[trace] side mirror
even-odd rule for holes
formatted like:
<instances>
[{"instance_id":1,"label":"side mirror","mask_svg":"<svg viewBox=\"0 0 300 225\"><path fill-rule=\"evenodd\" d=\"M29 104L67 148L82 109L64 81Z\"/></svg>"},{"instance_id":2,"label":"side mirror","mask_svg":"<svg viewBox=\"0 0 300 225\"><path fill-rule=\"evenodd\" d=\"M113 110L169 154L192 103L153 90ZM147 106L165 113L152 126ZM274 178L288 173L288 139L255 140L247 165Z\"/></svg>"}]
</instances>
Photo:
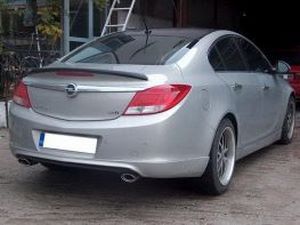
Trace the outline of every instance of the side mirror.
<instances>
[{"instance_id":1,"label":"side mirror","mask_svg":"<svg viewBox=\"0 0 300 225\"><path fill-rule=\"evenodd\" d=\"M276 68L276 73L279 74L289 74L291 69L291 66L287 63L284 61L279 60L277 63Z\"/></svg>"}]
</instances>

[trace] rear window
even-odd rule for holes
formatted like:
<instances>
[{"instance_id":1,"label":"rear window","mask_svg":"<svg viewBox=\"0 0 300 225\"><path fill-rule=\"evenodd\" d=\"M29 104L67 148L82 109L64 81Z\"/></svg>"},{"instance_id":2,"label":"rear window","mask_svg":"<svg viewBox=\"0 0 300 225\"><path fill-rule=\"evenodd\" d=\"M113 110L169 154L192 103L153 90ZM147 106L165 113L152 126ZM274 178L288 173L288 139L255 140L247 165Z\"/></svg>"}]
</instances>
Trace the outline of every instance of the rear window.
<instances>
[{"instance_id":1,"label":"rear window","mask_svg":"<svg viewBox=\"0 0 300 225\"><path fill-rule=\"evenodd\" d=\"M64 60L64 62L75 63L113 64L125 64L148 65L160 65L167 64L167 61L173 58L178 59L178 56L183 56L188 50L187 45L193 41L187 39L189 38L169 36L147 35L131 35L124 33L117 33L97 40L76 51Z\"/></svg>"}]
</instances>

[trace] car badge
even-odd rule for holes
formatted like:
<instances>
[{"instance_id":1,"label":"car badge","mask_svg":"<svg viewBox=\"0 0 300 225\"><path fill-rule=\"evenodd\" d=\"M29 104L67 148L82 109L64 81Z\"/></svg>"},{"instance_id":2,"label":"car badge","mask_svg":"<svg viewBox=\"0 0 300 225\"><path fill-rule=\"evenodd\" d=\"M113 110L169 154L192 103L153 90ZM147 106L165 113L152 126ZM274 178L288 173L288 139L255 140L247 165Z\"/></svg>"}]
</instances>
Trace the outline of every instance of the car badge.
<instances>
[{"instance_id":1,"label":"car badge","mask_svg":"<svg viewBox=\"0 0 300 225\"><path fill-rule=\"evenodd\" d=\"M65 93L66 92L68 97L75 97L78 93L78 88L76 84L72 83L70 84L68 84L65 89Z\"/></svg>"}]
</instances>

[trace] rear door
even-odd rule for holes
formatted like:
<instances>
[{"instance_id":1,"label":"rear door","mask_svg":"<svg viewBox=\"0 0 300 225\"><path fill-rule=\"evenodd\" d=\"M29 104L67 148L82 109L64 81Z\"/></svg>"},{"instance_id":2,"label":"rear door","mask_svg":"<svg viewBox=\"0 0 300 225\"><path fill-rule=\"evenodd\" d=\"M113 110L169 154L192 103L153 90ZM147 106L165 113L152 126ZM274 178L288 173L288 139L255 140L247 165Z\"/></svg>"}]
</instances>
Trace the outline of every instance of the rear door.
<instances>
[{"instance_id":1,"label":"rear door","mask_svg":"<svg viewBox=\"0 0 300 225\"><path fill-rule=\"evenodd\" d=\"M217 41L210 52L209 59L216 72L227 85L231 92L233 103L236 109L239 125L239 142L241 147L246 146L256 140L260 137L259 126L261 111L261 90L260 92L261 85L257 74L248 72L248 69L246 64L242 57L241 53L236 44L234 37L228 36Z\"/></svg>"},{"instance_id":2,"label":"rear door","mask_svg":"<svg viewBox=\"0 0 300 225\"><path fill-rule=\"evenodd\" d=\"M281 92L279 81L280 77L270 74L271 69L271 65L261 51L253 44L243 38L237 38L236 40L239 46L248 65L249 72L258 76L260 83L260 90L262 94L262 106L260 126L260 131L265 137L271 134L280 127L276 127L280 124L278 123L281 111L282 111L281 106Z\"/></svg>"}]
</instances>

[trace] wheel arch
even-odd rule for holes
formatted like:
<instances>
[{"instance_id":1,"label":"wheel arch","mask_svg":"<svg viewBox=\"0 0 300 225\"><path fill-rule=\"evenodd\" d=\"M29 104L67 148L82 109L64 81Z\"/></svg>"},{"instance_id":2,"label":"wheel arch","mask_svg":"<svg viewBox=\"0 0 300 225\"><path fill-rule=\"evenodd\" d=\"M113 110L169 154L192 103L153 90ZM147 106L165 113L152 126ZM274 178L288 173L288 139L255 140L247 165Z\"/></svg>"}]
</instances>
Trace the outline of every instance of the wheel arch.
<instances>
[{"instance_id":1,"label":"wheel arch","mask_svg":"<svg viewBox=\"0 0 300 225\"><path fill-rule=\"evenodd\" d=\"M232 123L234 127L235 131L236 141L237 144L238 142L239 132L237 119L235 115L233 113L229 112L226 114L225 114L221 121L225 119L229 119Z\"/></svg>"},{"instance_id":2,"label":"wheel arch","mask_svg":"<svg viewBox=\"0 0 300 225\"><path fill-rule=\"evenodd\" d=\"M294 97L292 98L296 99L296 96L295 91L293 91L290 93L290 97Z\"/></svg>"}]
</instances>

